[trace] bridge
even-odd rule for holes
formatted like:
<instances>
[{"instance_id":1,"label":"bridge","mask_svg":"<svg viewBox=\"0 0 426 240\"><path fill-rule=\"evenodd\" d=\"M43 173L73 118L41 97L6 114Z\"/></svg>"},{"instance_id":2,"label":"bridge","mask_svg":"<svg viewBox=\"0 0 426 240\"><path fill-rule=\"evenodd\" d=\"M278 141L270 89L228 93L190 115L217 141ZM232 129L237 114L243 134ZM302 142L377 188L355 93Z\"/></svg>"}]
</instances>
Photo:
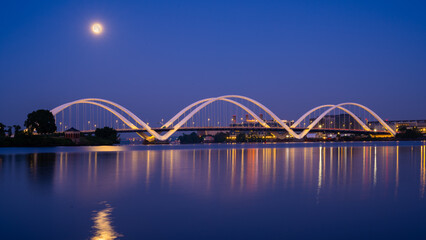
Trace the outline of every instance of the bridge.
<instances>
[{"instance_id":1,"label":"bridge","mask_svg":"<svg viewBox=\"0 0 426 240\"><path fill-rule=\"evenodd\" d=\"M126 108L114 102L98 98L85 98L63 104L51 110L56 120L58 132L62 132L71 127L77 128L83 132L90 133L94 132L96 128L107 126L114 128L119 132L134 132L148 140L156 139L162 141L168 140L172 135L179 131L199 131L268 132L278 136L285 135L297 139L302 139L310 133L320 132L325 133L347 133L394 136L396 132L386 122L370 109L361 104L349 102L338 104L327 104L312 108L295 121L283 120L268 108L256 100L241 95L226 95L217 97L203 99L188 105L164 123L163 119L155 126L142 120L135 114ZM379 123L372 126L372 122Z\"/></svg>"},{"instance_id":2,"label":"bridge","mask_svg":"<svg viewBox=\"0 0 426 240\"><path fill-rule=\"evenodd\" d=\"M224 132L228 131L243 132L266 132L264 131L273 132L281 132L283 129L279 127L273 127L265 129L264 127L182 127L177 130L177 132L196 132L194 131L203 132ZM352 134L361 134L386 135L390 133L384 131L368 131L360 129L347 129L325 128L314 128L310 130L310 133L338 133L345 134L343 133ZM147 129L114 129L119 133L143 133L148 132ZM158 133L171 131L174 128L150 128L154 131L158 132ZM305 128L292 128L296 132L301 132L307 129ZM90 134L95 133L95 130L83 130L82 133L88 133Z\"/></svg>"}]
</instances>

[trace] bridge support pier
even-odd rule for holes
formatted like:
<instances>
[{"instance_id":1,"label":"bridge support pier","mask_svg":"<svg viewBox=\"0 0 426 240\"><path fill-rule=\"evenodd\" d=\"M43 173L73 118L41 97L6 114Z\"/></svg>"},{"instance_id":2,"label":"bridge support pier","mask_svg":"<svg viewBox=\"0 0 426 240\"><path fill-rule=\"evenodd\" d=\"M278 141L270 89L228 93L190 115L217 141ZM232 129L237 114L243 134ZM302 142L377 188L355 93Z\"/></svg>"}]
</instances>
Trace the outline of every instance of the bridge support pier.
<instances>
[{"instance_id":1,"label":"bridge support pier","mask_svg":"<svg viewBox=\"0 0 426 240\"><path fill-rule=\"evenodd\" d=\"M155 137L153 136L148 136L146 133L142 132L137 132L138 135L149 142L153 142L155 139Z\"/></svg>"}]
</instances>

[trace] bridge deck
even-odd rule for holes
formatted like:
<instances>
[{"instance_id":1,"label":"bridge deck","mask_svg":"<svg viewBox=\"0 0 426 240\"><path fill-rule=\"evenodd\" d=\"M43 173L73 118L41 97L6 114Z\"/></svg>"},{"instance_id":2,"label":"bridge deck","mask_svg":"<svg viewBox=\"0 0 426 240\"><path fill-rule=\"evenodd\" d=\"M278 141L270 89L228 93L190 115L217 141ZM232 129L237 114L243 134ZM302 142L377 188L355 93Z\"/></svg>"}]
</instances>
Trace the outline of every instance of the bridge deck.
<instances>
[{"instance_id":1,"label":"bridge deck","mask_svg":"<svg viewBox=\"0 0 426 240\"><path fill-rule=\"evenodd\" d=\"M285 128L279 127L273 127L269 128L261 127L183 127L176 130L181 132L186 131L243 131L243 132L247 131L266 132L264 131L271 132L286 132ZM310 130L310 133L316 133L320 132L329 133L345 133L368 134L375 134L373 135L381 134L379 135L386 134L390 134L385 131L370 131L355 129L346 129L324 128L314 128ZM147 132L147 130L142 128L138 129L116 129L117 132L122 133ZM174 129L172 128L153 128L151 129L157 132L167 132ZM307 128L290 128L297 132L301 132ZM84 130L80 132L87 133L94 133L96 130Z\"/></svg>"}]
</instances>

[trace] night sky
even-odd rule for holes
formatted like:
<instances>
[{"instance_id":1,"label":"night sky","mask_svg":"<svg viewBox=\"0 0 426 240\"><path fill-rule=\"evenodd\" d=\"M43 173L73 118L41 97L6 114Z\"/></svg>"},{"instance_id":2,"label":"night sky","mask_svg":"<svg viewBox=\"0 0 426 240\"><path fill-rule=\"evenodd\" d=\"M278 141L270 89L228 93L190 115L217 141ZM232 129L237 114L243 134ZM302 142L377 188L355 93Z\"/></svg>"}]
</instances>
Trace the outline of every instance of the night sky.
<instances>
[{"instance_id":1,"label":"night sky","mask_svg":"<svg viewBox=\"0 0 426 240\"><path fill-rule=\"evenodd\" d=\"M50 109L66 102L87 97L99 97L114 101L126 107L148 122L170 117L187 105L199 99L227 94L240 94L256 99L272 110L282 119L295 119L314 106L352 101L367 105L385 119L426 119L426 1L207 1L3 1L0 8L0 121L8 125L23 124L27 113L39 108ZM90 25L97 20L104 25L104 34L95 37L90 31Z\"/></svg>"}]
</instances>

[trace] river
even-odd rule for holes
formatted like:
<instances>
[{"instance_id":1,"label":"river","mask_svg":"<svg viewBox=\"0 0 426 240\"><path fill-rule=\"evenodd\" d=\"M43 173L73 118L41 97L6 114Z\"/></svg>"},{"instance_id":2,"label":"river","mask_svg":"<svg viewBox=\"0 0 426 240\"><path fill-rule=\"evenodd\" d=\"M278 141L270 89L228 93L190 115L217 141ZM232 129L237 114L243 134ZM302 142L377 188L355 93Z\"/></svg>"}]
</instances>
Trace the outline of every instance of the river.
<instances>
[{"instance_id":1,"label":"river","mask_svg":"<svg viewBox=\"0 0 426 240\"><path fill-rule=\"evenodd\" d=\"M426 235L426 142L354 142L347 143L226 144L150 146L57 147L53 148L0 148L0 239L274 239L424 239Z\"/></svg>"}]
</instances>

